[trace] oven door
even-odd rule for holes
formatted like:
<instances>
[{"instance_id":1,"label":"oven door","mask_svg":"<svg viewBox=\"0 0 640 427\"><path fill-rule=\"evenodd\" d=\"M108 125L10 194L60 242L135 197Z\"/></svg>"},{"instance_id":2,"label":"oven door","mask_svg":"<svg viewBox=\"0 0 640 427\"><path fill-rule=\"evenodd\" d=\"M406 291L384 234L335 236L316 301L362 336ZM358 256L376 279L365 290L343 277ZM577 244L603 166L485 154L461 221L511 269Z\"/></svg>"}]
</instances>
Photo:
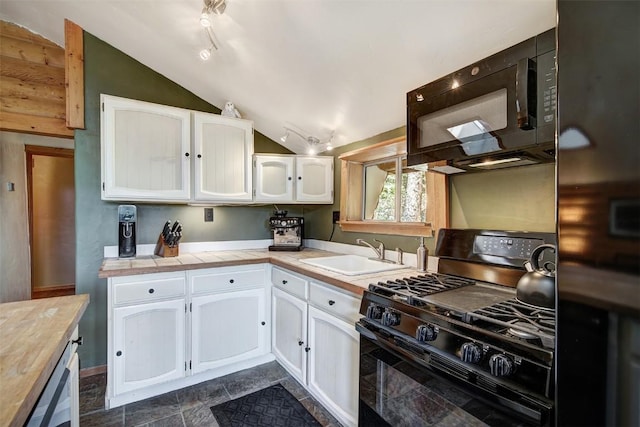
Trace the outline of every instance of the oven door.
<instances>
[{"instance_id":1,"label":"oven door","mask_svg":"<svg viewBox=\"0 0 640 427\"><path fill-rule=\"evenodd\" d=\"M478 426L482 425L497 426L530 426L549 425L551 408L540 408L528 410L526 415L520 410L510 408L508 399L489 396L485 393L459 381L453 376L441 371L436 371L419 362L419 358L412 358L409 351L395 346L385 339L381 338L357 322L356 329L360 332L359 425L364 427L401 426Z\"/></svg>"},{"instance_id":2,"label":"oven door","mask_svg":"<svg viewBox=\"0 0 640 427\"><path fill-rule=\"evenodd\" d=\"M418 163L411 159L420 159L421 163L445 160L456 160L496 154L504 151L533 146L536 144L535 120L536 112L536 79L535 64L531 59L524 58L511 66L478 79L458 86L456 80L452 80L454 86L442 93L430 93L429 84L408 94L408 154L410 164Z\"/></svg>"}]
</instances>

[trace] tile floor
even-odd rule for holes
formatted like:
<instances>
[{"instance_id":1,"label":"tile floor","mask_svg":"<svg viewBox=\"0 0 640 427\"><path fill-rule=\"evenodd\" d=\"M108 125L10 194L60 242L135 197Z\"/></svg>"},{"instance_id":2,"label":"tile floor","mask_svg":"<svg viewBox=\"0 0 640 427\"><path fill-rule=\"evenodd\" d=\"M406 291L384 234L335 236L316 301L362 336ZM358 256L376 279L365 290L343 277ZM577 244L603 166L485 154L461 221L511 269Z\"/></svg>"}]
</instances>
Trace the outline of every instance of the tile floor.
<instances>
[{"instance_id":1,"label":"tile floor","mask_svg":"<svg viewBox=\"0 0 640 427\"><path fill-rule=\"evenodd\" d=\"M211 406L248 394L276 383L280 383L299 400L316 419L324 426L339 427L340 423L332 416L295 380L275 361L172 392L105 411L104 406L104 397L106 385L106 375L102 374L80 379L80 425L105 427L118 426L175 427L205 426L217 427L218 425L210 410Z\"/></svg>"}]
</instances>

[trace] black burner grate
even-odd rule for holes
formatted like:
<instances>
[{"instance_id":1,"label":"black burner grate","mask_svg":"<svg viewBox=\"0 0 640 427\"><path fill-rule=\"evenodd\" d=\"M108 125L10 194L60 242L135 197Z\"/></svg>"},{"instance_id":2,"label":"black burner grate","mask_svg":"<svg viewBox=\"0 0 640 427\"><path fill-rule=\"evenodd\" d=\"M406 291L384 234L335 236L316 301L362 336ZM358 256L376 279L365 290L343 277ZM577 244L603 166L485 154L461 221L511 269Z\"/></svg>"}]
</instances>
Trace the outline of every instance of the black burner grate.
<instances>
[{"instance_id":1,"label":"black burner grate","mask_svg":"<svg viewBox=\"0 0 640 427\"><path fill-rule=\"evenodd\" d=\"M470 323L480 320L496 324L524 334L531 334L541 338L545 347L553 347L553 341L555 334L555 311L551 309L541 308L522 303L515 298L491 305L468 313L468 318Z\"/></svg>"},{"instance_id":2,"label":"black burner grate","mask_svg":"<svg viewBox=\"0 0 640 427\"><path fill-rule=\"evenodd\" d=\"M386 296L395 297L399 299L410 300L415 297L422 297L436 293L459 288L465 286L473 285L475 281L454 276L432 273L429 274L393 280L369 285L369 290Z\"/></svg>"}]
</instances>

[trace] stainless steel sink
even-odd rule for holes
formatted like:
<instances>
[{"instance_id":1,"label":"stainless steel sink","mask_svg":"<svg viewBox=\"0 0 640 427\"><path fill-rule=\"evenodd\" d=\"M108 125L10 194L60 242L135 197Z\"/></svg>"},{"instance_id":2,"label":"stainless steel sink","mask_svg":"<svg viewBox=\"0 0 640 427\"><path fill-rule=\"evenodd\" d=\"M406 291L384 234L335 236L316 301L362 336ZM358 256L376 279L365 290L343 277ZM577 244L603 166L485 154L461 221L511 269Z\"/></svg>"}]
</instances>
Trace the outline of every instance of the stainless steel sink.
<instances>
[{"instance_id":1,"label":"stainless steel sink","mask_svg":"<svg viewBox=\"0 0 640 427\"><path fill-rule=\"evenodd\" d=\"M384 262L357 255L340 255L336 256L301 259L300 261L313 266L329 270L344 275L359 275L407 268L407 266L388 262Z\"/></svg>"}]
</instances>

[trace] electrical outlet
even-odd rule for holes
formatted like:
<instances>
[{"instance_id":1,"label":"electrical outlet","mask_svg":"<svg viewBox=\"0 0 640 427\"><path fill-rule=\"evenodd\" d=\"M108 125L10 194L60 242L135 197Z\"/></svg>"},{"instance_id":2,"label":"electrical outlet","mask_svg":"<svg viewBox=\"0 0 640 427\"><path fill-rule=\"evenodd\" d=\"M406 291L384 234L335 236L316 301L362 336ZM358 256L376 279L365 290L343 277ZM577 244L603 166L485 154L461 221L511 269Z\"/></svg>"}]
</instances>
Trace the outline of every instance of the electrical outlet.
<instances>
[{"instance_id":1,"label":"electrical outlet","mask_svg":"<svg viewBox=\"0 0 640 427\"><path fill-rule=\"evenodd\" d=\"M213 222L214 220L213 208L204 208L204 221L207 222Z\"/></svg>"},{"instance_id":2,"label":"electrical outlet","mask_svg":"<svg viewBox=\"0 0 640 427\"><path fill-rule=\"evenodd\" d=\"M332 221L334 224L337 223L340 219L340 212L338 211L333 211L332 216Z\"/></svg>"}]
</instances>

